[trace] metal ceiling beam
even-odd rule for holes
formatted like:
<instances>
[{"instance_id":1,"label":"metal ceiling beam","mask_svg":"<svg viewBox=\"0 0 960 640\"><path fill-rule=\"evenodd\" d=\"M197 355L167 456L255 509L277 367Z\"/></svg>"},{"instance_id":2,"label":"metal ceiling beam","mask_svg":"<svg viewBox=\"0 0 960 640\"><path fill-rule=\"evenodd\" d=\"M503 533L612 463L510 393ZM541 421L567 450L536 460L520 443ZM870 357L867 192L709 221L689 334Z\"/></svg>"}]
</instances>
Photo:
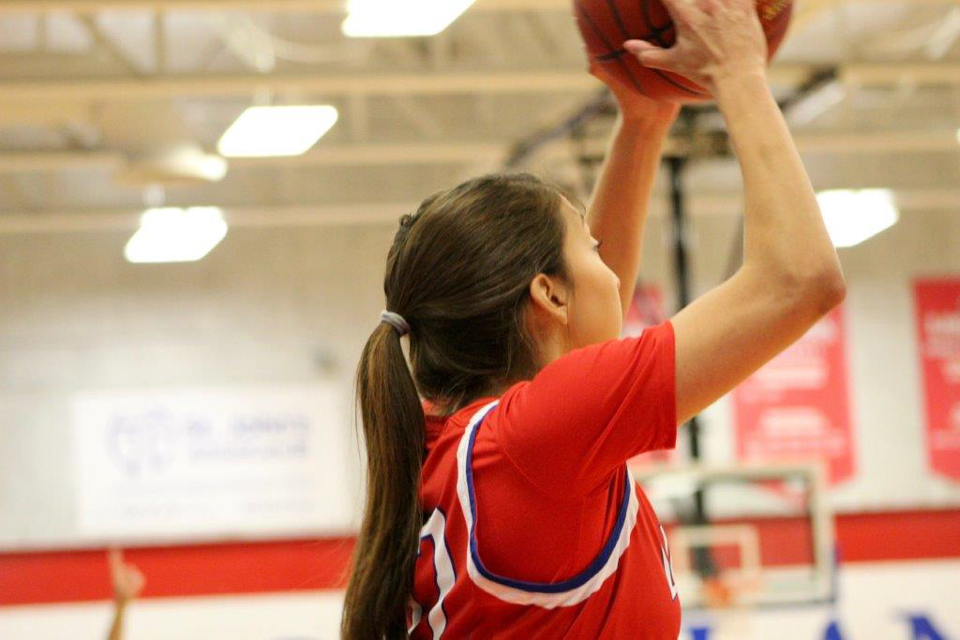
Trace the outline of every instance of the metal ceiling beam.
<instances>
[{"instance_id":1,"label":"metal ceiling beam","mask_svg":"<svg viewBox=\"0 0 960 640\"><path fill-rule=\"evenodd\" d=\"M32 152L6 153L0 154L0 173L38 173L97 168L119 169L126 163L121 153L109 152L89 152L53 151L51 152Z\"/></svg>"},{"instance_id":2,"label":"metal ceiling beam","mask_svg":"<svg viewBox=\"0 0 960 640\"><path fill-rule=\"evenodd\" d=\"M0 13L31 13L53 11L62 11L85 14L113 11L142 11L159 12L182 11L227 12L309 13L322 14L345 14L346 0L4 0L0 5ZM497 11L531 11L570 10L570 4L565 0L478 0L470 12Z\"/></svg>"},{"instance_id":3,"label":"metal ceiling beam","mask_svg":"<svg viewBox=\"0 0 960 640\"><path fill-rule=\"evenodd\" d=\"M396 223L402 215L416 210L418 204L412 202L303 206L286 205L249 207L224 207L224 217L232 228L253 228L304 227L385 224ZM138 228L142 210L128 209L105 209L99 210L0 213L0 235L104 232L126 232Z\"/></svg>"},{"instance_id":4,"label":"metal ceiling beam","mask_svg":"<svg viewBox=\"0 0 960 640\"><path fill-rule=\"evenodd\" d=\"M848 154L914 153L941 152L960 152L960 143L954 130L927 130L923 131L842 132L800 133L795 136L799 150L803 153Z\"/></svg>"},{"instance_id":5,"label":"metal ceiling beam","mask_svg":"<svg viewBox=\"0 0 960 640\"><path fill-rule=\"evenodd\" d=\"M418 203L412 202L388 203L333 204L309 206L294 206L286 205L247 207L224 207L224 217L232 228L264 228L387 225L397 224L399 217L416 209ZM0 235L52 234L102 232L130 232L138 227L141 212L133 209L37 212L14 212L0 213ZM960 189L954 188L895 191L898 205L904 211L957 211L960 200ZM736 216L742 213L743 203L742 194L721 193L692 195L689 200L690 210L695 217ZM666 199L662 194L653 198L652 216L663 217L668 210Z\"/></svg>"},{"instance_id":6,"label":"metal ceiling beam","mask_svg":"<svg viewBox=\"0 0 960 640\"><path fill-rule=\"evenodd\" d=\"M532 70L528 71L416 73L329 75L158 76L139 78L65 78L0 82L0 93L6 101L17 103L22 101L43 102L58 101L77 102L156 100L180 96L201 97L247 96L262 90L291 91L325 96L384 95L440 95L463 94L572 92L594 91L601 85L581 69L566 71ZM929 86L950 86L960 84L960 63L926 64L893 63L883 64L851 63L838 68L838 76L842 81L859 86L894 86L906 84ZM770 82L776 86L794 86L808 79L819 68L802 64L776 64L769 70Z\"/></svg>"},{"instance_id":7,"label":"metal ceiling beam","mask_svg":"<svg viewBox=\"0 0 960 640\"><path fill-rule=\"evenodd\" d=\"M89 14L107 11L200 11L217 12L236 11L240 12L301 13L344 13L346 0L3 0L0 4L0 14L17 14L58 11ZM570 0L478 0L469 12L497 11L570 11ZM836 0L838 4L864 3L879 4L951 4L956 0Z\"/></svg>"},{"instance_id":8,"label":"metal ceiling beam","mask_svg":"<svg viewBox=\"0 0 960 640\"><path fill-rule=\"evenodd\" d=\"M436 95L490 93L534 93L548 91L593 91L601 85L586 72L541 71L519 72L489 72L475 73L410 73L331 75L269 75L165 76L142 78L64 78L41 80L0 82L0 93L5 101L76 101L91 102L107 100L153 100L184 96L195 97L248 96L260 91L293 91L330 96L377 95Z\"/></svg>"},{"instance_id":9,"label":"metal ceiling beam","mask_svg":"<svg viewBox=\"0 0 960 640\"><path fill-rule=\"evenodd\" d=\"M236 158L229 161L233 169L260 167L371 166L429 164L462 164L485 163L494 166L500 164L509 151L510 140L484 142L320 144L313 150L301 156L285 157ZM953 130L924 130L920 131L904 131L799 133L794 137L801 152L807 154L834 154L931 153L960 151L960 145ZM126 161L120 152L56 152L0 153L0 173L36 173L98 168L111 170L122 168ZM535 156L536 161L571 159L574 155L565 139L547 147ZM608 142L604 137L585 141L577 150L592 154L604 154ZM681 141L669 140L667 150L683 151Z\"/></svg>"},{"instance_id":10,"label":"metal ceiling beam","mask_svg":"<svg viewBox=\"0 0 960 640\"><path fill-rule=\"evenodd\" d=\"M434 164L488 162L499 163L509 147L509 140L498 142L472 143L421 143L322 145L301 156L240 158L230 159L230 167L237 169L268 166L276 167L321 166L364 166L414 164ZM82 169L120 169L127 163L121 152L85 152L53 151L38 152L0 153L0 173L36 173L64 171Z\"/></svg>"},{"instance_id":11,"label":"metal ceiling beam","mask_svg":"<svg viewBox=\"0 0 960 640\"><path fill-rule=\"evenodd\" d=\"M860 63L841 66L838 70L839 79L845 83L858 86L912 85L919 86L948 86L960 84L960 64L954 63L945 64L913 63L888 64L882 63Z\"/></svg>"}]
</instances>

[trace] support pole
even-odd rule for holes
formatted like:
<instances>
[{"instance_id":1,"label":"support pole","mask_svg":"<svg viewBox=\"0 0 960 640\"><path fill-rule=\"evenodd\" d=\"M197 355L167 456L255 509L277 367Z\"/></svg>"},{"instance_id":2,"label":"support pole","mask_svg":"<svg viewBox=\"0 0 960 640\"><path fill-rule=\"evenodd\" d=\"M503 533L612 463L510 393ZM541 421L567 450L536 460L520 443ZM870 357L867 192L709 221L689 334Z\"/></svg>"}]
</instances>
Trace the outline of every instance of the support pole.
<instances>
[{"instance_id":1,"label":"support pole","mask_svg":"<svg viewBox=\"0 0 960 640\"><path fill-rule=\"evenodd\" d=\"M686 201L683 179L688 160L682 157L670 157L664 160L669 172L673 246L678 309L682 309L692 301L690 269L688 257L689 253ZM693 550L693 567L704 581L717 576L717 570L710 548L698 547ZM693 496L693 510L689 518L691 524L699 526L708 523L705 505L705 488L698 485ZM695 415L685 427L689 437L691 459L696 463L702 459L699 419Z\"/></svg>"}]
</instances>

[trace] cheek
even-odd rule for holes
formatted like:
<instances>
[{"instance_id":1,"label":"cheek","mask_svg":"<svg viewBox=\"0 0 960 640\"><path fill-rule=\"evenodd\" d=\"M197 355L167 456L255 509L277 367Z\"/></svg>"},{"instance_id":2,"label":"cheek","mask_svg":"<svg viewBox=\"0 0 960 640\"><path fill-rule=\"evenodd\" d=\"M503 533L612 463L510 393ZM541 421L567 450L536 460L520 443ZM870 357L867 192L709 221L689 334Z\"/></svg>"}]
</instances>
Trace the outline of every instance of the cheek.
<instances>
[{"instance_id":1,"label":"cheek","mask_svg":"<svg viewBox=\"0 0 960 640\"><path fill-rule=\"evenodd\" d=\"M601 264L584 275L582 288L578 286L576 315L579 327L583 333L583 339L588 342L596 342L618 337L622 321L618 279L606 266Z\"/></svg>"},{"instance_id":2,"label":"cheek","mask_svg":"<svg viewBox=\"0 0 960 640\"><path fill-rule=\"evenodd\" d=\"M613 271L604 264L600 263L594 274L594 281L597 292L608 302L613 302L618 309L620 305L620 299L619 290L620 284L619 279Z\"/></svg>"},{"instance_id":3,"label":"cheek","mask_svg":"<svg viewBox=\"0 0 960 640\"><path fill-rule=\"evenodd\" d=\"M613 272L607 269L607 295L611 308L612 325L615 325L617 337L622 327L622 304L620 294L620 280Z\"/></svg>"}]
</instances>

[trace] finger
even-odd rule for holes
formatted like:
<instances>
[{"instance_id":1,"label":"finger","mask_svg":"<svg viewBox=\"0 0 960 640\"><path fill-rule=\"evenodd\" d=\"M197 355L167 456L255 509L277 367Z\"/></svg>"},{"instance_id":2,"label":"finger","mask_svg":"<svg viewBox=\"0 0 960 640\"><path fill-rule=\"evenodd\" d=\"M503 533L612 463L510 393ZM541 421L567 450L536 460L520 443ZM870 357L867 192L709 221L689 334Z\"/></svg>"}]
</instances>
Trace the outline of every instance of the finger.
<instances>
[{"instance_id":1,"label":"finger","mask_svg":"<svg viewBox=\"0 0 960 640\"><path fill-rule=\"evenodd\" d=\"M141 592L145 584L145 578L141 571L132 565L128 565L124 576L123 587L124 592L129 595L134 597Z\"/></svg>"},{"instance_id":2,"label":"finger","mask_svg":"<svg viewBox=\"0 0 960 640\"><path fill-rule=\"evenodd\" d=\"M663 5L676 25L690 25L697 17L700 12L696 4L697 0L661 0Z\"/></svg>"},{"instance_id":3,"label":"finger","mask_svg":"<svg viewBox=\"0 0 960 640\"><path fill-rule=\"evenodd\" d=\"M602 63L595 61L591 61L588 68L588 72L595 77L601 80L606 79L609 75L606 68Z\"/></svg>"},{"instance_id":4,"label":"finger","mask_svg":"<svg viewBox=\"0 0 960 640\"><path fill-rule=\"evenodd\" d=\"M658 49L649 49L641 52L637 57L641 65L648 68L669 71L676 71L677 59L676 52L671 49Z\"/></svg>"},{"instance_id":5,"label":"finger","mask_svg":"<svg viewBox=\"0 0 960 640\"><path fill-rule=\"evenodd\" d=\"M729 2L729 7L740 12L742 14L756 13L757 9L753 0L733 0Z\"/></svg>"},{"instance_id":6,"label":"finger","mask_svg":"<svg viewBox=\"0 0 960 640\"><path fill-rule=\"evenodd\" d=\"M717 7L715 0L699 0L697 5L699 9L704 15L711 16L715 15Z\"/></svg>"},{"instance_id":7,"label":"finger","mask_svg":"<svg viewBox=\"0 0 960 640\"><path fill-rule=\"evenodd\" d=\"M123 553L121 549L112 546L108 551L108 561L111 569L115 571L121 567L123 563Z\"/></svg>"},{"instance_id":8,"label":"finger","mask_svg":"<svg viewBox=\"0 0 960 640\"><path fill-rule=\"evenodd\" d=\"M145 586L146 581L145 577L142 572L134 568L134 572L132 578L132 590L135 594L139 594Z\"/></svg>"},{"instance_id":9,"label":"finger","mask_svg":"<svg viewBox=\"0 0 960 640\"><path fill-rule=\"evenodd\" d=\"M642 65L651 68L664 69L665 65L669 65L674 56L670 49L665 49L641 40L632 40L624 43L624 48L635 56Z\"/></svg>"},{"instance_id":10,"label":"finger","mask_svg":"<svg viewBox=\"0 0 960 640\"><path fill-rule=\"evenodd\" d=\"M624 49L636 56L648 51L663 50L662 48L649 42L642 40L628 40L623 44Z\"/></svg>"}]
</instances>

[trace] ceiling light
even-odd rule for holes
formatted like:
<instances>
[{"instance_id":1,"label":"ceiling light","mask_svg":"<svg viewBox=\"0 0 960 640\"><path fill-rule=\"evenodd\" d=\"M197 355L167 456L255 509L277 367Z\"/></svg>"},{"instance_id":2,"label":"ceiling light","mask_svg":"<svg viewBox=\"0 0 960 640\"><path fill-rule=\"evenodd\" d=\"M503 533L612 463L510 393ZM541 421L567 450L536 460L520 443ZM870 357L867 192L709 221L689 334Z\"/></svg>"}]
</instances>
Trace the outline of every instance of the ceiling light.
<instances>
[{"instance_id":1,"label":"ceiling light","mask_svg":"<svg viewBox=\"0 0 960 640\"><path fill-rule=\"evenodd\" d=\"M835 246L839 248L852 247L878 234L897 223L899 214L893 195L888 189L871 189L869 190L834 190L821 192L817 196L829 234Z\"/></svg>"},{"instance_id":2,"label":"ceiling light","mask_svg":"<svg viewBox=\"0 0 960 640\"><path fill-rule=\"evenodd\" d=\"M223 218L221 210L215 207L194 207L185 209L177 208L159 208L147 210L141 218L141 227L128 242L125 249L125 258L132 263L157 263L197 261L207 255L227 234L227 225Z\"/></svg>"},{"instance_id":3,"label":"ceiling light","mask_svg":"<svg viewBox=\"0 0 960 640\"><path fill-rule=\"evenodd\" d=\"M334 106L323 105L319 106L281 106L248 108L230 127L221 138L218 145L219 153L226 157L261 157L294 156L303 154L334 126L338 119L338 111Z\"/></svg>"},{"instance_id":4,"label":"ceiling light","mask_svg":"<svg viewBox=\"0 0 960 640\"><path fill-rule=\"evenodd\" d=\"M349 14L342 26L343 33L350 37L382 37L431 36L440 33L450 25L473 4L476 0L407 0L402 2L397 0L349 0L348 5Z\"/></svg>"},{"instance_id":5,"label":"ceiling light","mask_svg":"<svg viewBox=\"0 0 960 640\"><path fill-rule=\"evenodd\" d=\"M138 154L130 154L128 163L115 174L116 179L126 184L142 185L147 184L170 184L200 182L217 182L223 180L227 174L229 167L227 160L216 154L209 154L193 144L186 145L173 145L167 148L154 149Z\"/></svg>"}]
</instances>

